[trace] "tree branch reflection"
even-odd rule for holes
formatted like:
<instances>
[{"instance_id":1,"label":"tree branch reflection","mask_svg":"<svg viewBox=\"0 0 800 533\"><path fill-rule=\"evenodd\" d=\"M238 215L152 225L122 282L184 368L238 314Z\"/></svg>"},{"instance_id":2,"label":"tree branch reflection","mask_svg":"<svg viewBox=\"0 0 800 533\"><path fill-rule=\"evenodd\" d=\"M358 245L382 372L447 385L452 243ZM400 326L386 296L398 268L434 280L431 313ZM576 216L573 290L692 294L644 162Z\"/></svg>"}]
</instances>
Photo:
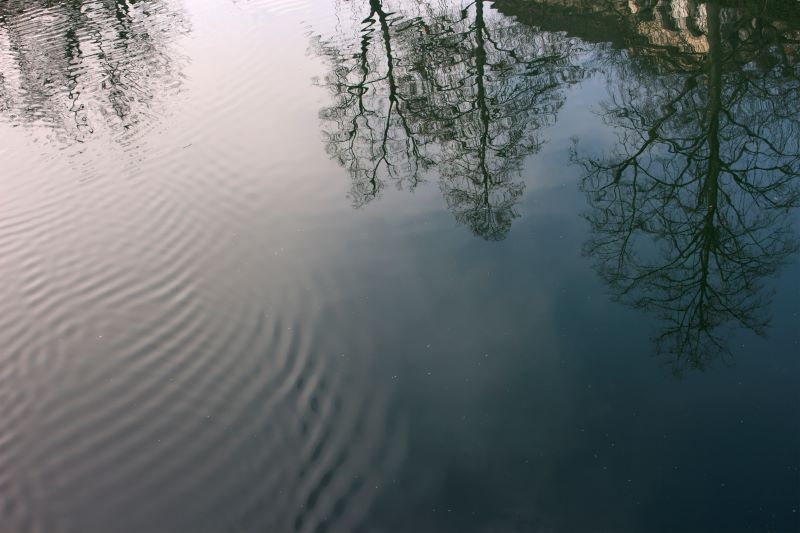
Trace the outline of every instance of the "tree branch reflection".
<instances>
[{"instance_id":1,"label":"tree branch reflection","mask_svg":"<svg viewBox=\"0 0 800 533\"><path fill-rule=\"evenodd\" d=\"M552 124L563 101L563 88L581 78L582 72L572 61L577 42L562 35L542 33L492 12L481 2L458 4L415 1L388 8L388 1L370 0L367 16L362 20L359 47L353 47L345 35L316 40L315 49L332 68L321 84L329 90L335 102L320 113L328 152L349 172L352 182L351 196L355 206L362 206L379 196L387 181L410 191L435 170L446 204L457 220L486 240L503 240L510 229L524 185L520 178L522 160L541 149L540 129Z\"/></svg>"},{"instance_id":2,"label":"tree branch reflection","mask_svg":"<svg viewBox=\"0 0 800 533\"><path fill-rule=\"evenodd\" d=\"M593 233L584 250L594 261L597 270L621 302L658 314L665 323L655 338L658 348L678 373L688 367L703 368L716 357L730 354L727 337L730 326L740 326L763 336L769 321L767 306L770 300L764 279L778 271L798 248L788 211L800 203L800 82L797 62L786 52L797 45L764 18L764 12L723 10L718 2L705 3L707 52L681 54L678 62L674 50L633 62L623 57L602 115L618 132L619 144L611 156L581 160L587 172L582 184L592 210L587 215Z\"/></svg>"}]
</instances>

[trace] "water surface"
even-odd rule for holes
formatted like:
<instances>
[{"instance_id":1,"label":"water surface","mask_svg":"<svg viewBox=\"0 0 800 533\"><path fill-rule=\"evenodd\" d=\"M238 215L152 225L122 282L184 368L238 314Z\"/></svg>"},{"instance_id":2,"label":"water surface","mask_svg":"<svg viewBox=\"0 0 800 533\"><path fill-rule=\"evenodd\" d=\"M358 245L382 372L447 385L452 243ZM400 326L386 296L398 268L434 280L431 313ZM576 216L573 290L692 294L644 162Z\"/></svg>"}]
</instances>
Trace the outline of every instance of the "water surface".
<instances>
[{"instance_id":1,"label":"water surface","mask_svg":"<svg viewBox=\"0 0 800 533\"><path fill-rule=\"evenodd\" d=\"M213 532L800 531L800 299L797 208L800 194L800 4L757 1L372 0L99 1L6 1L0 11L0 532Z\"/></svg>"}]
</instances>

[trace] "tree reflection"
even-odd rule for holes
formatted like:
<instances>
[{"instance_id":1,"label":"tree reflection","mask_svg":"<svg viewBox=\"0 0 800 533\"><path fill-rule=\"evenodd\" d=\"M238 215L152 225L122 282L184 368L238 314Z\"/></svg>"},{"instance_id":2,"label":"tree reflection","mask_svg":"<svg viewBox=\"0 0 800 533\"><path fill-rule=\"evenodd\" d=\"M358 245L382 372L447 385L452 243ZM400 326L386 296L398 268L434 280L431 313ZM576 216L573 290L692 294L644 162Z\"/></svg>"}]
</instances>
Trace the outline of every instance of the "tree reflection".
<instances>
[{"instance_id":1,"label":"tree reflection","mask_svg":"<svg viewBox=\"0 0 800 533\"><path fill-rule=\"evenodd\" d=\"M356 54L351 55L350 49L325 42L318 43L318 52L327 57L333 67L325 82L334 96L335 104L321 112L321 117L331 125L324 132L328 151L352 175L352 198L356 206L361 206L378 196L384 185L384 174L399 184L413 189L421 179L420 171L430 165L431 161L425 152L426 146L411 129L409 103L413 93L413 77L409 78L408 65L400 62L393 51L393 41L402 39L405 31L421 31L415 22L399 23L398 18L387 13L380 0L369 0L369 13L365 19L360 46Z\"/></svg>"},{"instance_id":2,"label":"tree reflection","mask_svg":"<svg viewBox=\"0 0 800 533\"><path fill-rule=\"evenodd\" d=\"M405 189L413 189L432 171L436 172L447 205L458 221L486 240L502 240L507 234L516 215L514 208L523 191L520 173L523 158L538 151L542 144L540 129L553 123L563 100L563 87L581 77L581 71L573 62L577 42L562 35L540 32L489 11L482 1L465 4L425 2L407 2L391 9L383 0L370 0L368 14L363 20L358 48L350 46L346 37L340 35L316 41L316 51L327 60L332 70L321 83L330 91L334 103L321 112L327 150L349 173L352 180L351 196L355 206L362 206L378 196L388 180Z\"/></svg>"},{"instance_id":3,"label":"tree reflection","mask_svg":"<svg viewBox=\"0 0 800 533\"><path fill-rule=\"evenodd\" d=\"M136 127L153 119L152 103L180 83L180 75L174 64L174 54L171 41L176 34L187 31L187 24L181 11L163 0L128 2L124 0L96 1L73 0L56 2L35 1L31 2L13 1L0 3L0 96L2 110L15 124L46 125L59 138L67 142L84 141L100 127L110 128L121 141L130 135Z\"/></svg>"},{"instance_id":4,"label":"tree reflection","mask_svg":"<svg viewBox=\"0 0 800 533\"><path fill-rule=\"evenodd\" d=\"M789 210L800 202L800 88L795 42L766 19L765 11L723 10L717 2L704 3L707 49L701 53L678 52L674 49L634 62L624 56L603 115L619 132L619 145L608 158L582 160L588 172L582 183L592 209L587 215L593 233L585 252L594 259L597 270L621 302L659 314L665 325L655 339L660 353L668 356L677 372L689 367L702 368L715 357L729 353L726 337L729 326L741 326L762 336L769 321L766 306L770 296L764 285L765 277L775 273L798 248L789 220Z\"/></svg>"}]
</instances>

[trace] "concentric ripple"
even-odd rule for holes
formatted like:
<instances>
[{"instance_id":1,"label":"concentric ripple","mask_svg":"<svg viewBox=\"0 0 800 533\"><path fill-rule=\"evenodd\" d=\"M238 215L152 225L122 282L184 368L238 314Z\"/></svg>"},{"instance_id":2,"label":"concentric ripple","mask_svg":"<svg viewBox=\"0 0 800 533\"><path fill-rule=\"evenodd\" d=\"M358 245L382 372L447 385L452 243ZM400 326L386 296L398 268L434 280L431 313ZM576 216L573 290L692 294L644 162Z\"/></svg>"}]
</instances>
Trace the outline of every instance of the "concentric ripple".
<instances>
[{"instance_id":1,"label":"concentric ripple","mask_svg":"<svg viewBox=\"0 0 800 533\"><path fill-rule=\"evenodd\" d=\"M241 248L220 222L232 216L229 205L216 208L203 194L188 195L180 176L174 181L117 183L93 182L91 194L83 197L75 186L41 190L39 204L13 205L0 216L3 286L1 313L4 351L0 363L0 385L4 414L0 435L0 486L7 497L2 518L17 531L103 531L112 523L122 524L120 531L263 531L346 531L368 507L369 488L391 466L397 434L387 419L387 391L371 385L366 344L357 338L342 339L336 332L348 330L345 318L322 300L302 296L309 293L333 295L333 279L295 259Z\"/></svg>"},{"instance_id":2,"label":"concentric ripple","mask_svg":"<svg viewBox=\"0 0 800 533\"><path fill-rule=\"evenodd\" d=\"M176 92L188 91L182 65L191 65L176 43L192 26L182 6L172 1L17 2L0 5L0 131L5 172L0 177L0 437L0 532L351 531L367 511L376 486L396 465L402 451L401 424L389 415L391 391L373 381L369 336L354 329L338 305L337 278L324 268L315 244L285 240L285 215L269 208L279 180L302 155L267 158L214 126L226 120L248 124L248 113L236 101L273 89L229 80L191 95L192 107L171 118L168 109ZM257 71L264 66L251 54L232 53L229 69L242 79L265 80ZM277 14L294 8L291 2L266 6ZM275 104L296 111L301 105L290 101Z\"/></svg>"}]
</instances>

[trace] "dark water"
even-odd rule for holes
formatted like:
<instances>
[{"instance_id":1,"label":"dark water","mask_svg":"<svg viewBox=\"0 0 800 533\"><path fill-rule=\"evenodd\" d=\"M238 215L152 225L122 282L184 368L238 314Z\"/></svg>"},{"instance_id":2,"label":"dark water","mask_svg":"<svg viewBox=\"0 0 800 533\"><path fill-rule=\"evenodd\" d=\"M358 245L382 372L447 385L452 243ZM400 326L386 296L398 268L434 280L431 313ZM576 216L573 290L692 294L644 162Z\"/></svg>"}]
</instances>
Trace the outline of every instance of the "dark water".
<instances>
[{"instance_id":1,"label":"dark water","mask_svg":"<svg viewBox=\"0 0 800 533\"><path fill-rule=\"evenodd\" d=\"M793 1L591 0L497 0L495 4L452 0L4 1L0 7L0 532L369 532L800 531L800 223L800 4Z\"/></svg>"}]
</instances>

